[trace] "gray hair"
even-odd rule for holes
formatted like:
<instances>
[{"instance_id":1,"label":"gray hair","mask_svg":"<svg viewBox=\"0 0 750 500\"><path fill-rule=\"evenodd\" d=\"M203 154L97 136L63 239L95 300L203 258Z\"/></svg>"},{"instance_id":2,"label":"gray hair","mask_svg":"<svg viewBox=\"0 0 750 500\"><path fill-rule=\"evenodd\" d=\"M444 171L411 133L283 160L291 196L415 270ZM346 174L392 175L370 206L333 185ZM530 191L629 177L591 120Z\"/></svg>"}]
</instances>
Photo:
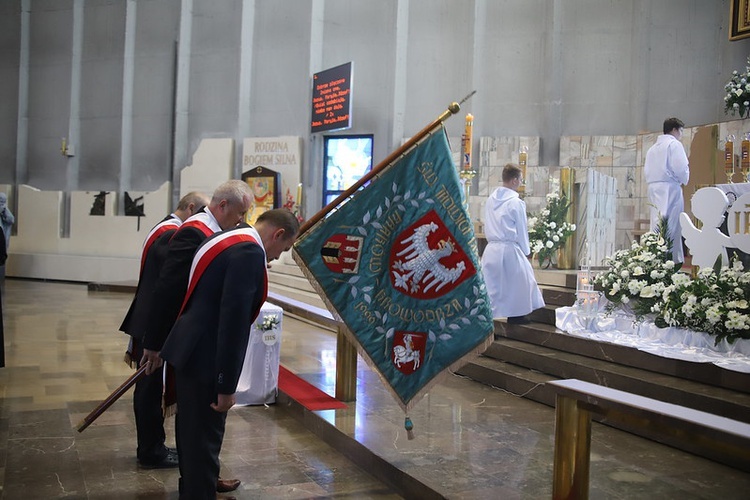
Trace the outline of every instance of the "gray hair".
<instances>
[{"instance_id":1,"label":"gray hair","mask_svg":"<svg viewBox=\"0 0 750 500\"><path fill-rule=\"evenodd\" d=\"M214 192L211 201L211 205L217 205L223 200L227 200L230 204L237 205L243 205L245 198L252 199L253 194L249 185L245 181L234 179L225 182L218 186Z\"/></svg>"}]
</instances>

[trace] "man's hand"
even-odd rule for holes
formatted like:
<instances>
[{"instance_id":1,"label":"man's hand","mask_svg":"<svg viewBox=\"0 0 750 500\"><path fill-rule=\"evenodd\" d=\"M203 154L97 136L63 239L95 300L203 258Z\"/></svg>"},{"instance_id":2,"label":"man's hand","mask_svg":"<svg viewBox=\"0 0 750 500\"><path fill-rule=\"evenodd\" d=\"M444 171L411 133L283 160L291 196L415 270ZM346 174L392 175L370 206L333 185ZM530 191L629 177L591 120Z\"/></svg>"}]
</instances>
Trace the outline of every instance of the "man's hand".
<instances>
[{"instance_id":1,"label":"man's hand","mask_svg":"<svg viewBox=\"0 0 750 500\"><path fill-rule=\"evenodd\" d=\"M235 402L235 398L234 394L218 394L217 403L211 403L211 408L218 412L224 413L231 409Z\"/></svg>"},{"instance_id":2,"label":"man's hand","mask_svg":"<svg viewBox=\"0 0 750 500\"><path fill-rule=\"evenodd\" d=\"M159 357L160 352L144 349L142 358L140 362L141 366L145 363L149 364L146 370L146 375L150 375L163 366L163 359Z\"/></svg>"}]
</instances>

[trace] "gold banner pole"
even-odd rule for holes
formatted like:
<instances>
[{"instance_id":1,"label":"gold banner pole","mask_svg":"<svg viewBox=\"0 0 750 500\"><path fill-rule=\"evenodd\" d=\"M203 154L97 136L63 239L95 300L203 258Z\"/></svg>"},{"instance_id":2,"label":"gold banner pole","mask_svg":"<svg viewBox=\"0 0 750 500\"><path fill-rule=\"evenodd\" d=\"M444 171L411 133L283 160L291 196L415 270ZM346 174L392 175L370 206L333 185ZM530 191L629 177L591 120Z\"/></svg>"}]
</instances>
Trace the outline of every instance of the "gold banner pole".
<instances>
[{"instance_id":1,"label":"gold banner pole","mask_svg":"<svg viewBox=\"0 0 750 500\"><path fill-rule=\"evenodd\" d=\"M300 236L310 229L321 220L330 212L352 195L361 187L375 177L390 164L408 151L415 145L451 116L460 110L460 103L454 102L435 119L435 120L425 127L398 149L394 151L344 192L309 219L300 227L299 234ZM469 98L475 92L473 92L461 101L462 102Z\"/></svg>"},{"instance_id":2,"label":"gold banner pole","mask_svg":"<svg viewBox=\"0 0 750 500\"><path fill-rule=\"evenodd\" d=\"M565 221L571 224L576 223L577 203L577 198L575 190L575 170L571 167L563 167L560 171L560 194L565 197L569 205L566 214ZM558 269L562 269L567 270L575 268L576 264L575 231L560 249L558 256Z\"/></svg>"}]
</instances>

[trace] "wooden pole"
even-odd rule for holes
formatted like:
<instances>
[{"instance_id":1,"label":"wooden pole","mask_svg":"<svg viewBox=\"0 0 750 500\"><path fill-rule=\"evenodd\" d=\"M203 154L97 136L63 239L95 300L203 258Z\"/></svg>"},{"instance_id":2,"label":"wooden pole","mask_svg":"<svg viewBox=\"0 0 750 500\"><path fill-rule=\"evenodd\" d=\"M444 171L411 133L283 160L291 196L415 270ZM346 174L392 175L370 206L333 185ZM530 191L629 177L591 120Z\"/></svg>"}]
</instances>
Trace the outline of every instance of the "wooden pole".
<instances>
[{"instance_id":1,"label":"wooden pole","mask_svg":"<svg viewBox=\"0 0 750 500\"><path fill-rule=\"evenodd\" d=\"M558 394L556 400L555 440L554 449L553 476L553 488L552 499L557 500L588 500L589 488L591 421L590 412L579 407L578 401Z\"/></svg>"},{"instance_id":2,"label":"wooden pole","mask_svg":"<svg viewBox=\"0 0 750 500\"><path fill-rule=\"evenodd\" d=\"M453 114L459 113L460 107L459 103L453 102L449 106L440 116L410 139L403 145L394 151L357 182L305 222L302 226L299 231L300 236L315 225L331 211L354 193L361 187L375 177L396 159L402 155L431 132L449 117Z\"/></svg>"},{"instance_id":3,"label":"wooden pole","mask_svg":"<svg viewBox=\"0 0 750 500\"><path fill-rule=\"evenodd\" d=\"M102 414L145 374L146 369L149 365L148 363L144 363L140 368L116 389L90 413L79 423L77 429L79 433L84 430Z\"/></svg>"}]
</instances>

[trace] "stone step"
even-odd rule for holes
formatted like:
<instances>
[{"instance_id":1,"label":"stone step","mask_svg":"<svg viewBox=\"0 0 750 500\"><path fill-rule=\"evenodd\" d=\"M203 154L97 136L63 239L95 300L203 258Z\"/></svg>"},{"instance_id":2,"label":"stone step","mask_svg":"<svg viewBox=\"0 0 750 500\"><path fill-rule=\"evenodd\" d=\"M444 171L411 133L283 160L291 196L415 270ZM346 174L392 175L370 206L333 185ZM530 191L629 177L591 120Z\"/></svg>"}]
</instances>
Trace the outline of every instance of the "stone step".
<instances>
[{"instance_id":1,"label":"stone step","mask_svg":"<svg viewBox=\"0 0 750 500\"><path fill-rule=\"evenodd\" d=\"M327 308L324 302L316 292L312 291L302 290L298 288L286 286L286 285L271 281L269 276L269 292L273 292L279 295L291 298L295 300L321 308L326 309Z\"/></svg>"},{"instance_id":2,"label":"stone step","mask_svg":"<svg viewBox=\"0 0 750 500\"><path fill-rule=\"evenodd\" d=\"M575 288L571 289L572 288L550 285L538 285L541 291L545 302L545 304L555 306L571 306L575 303L576 297L575 292Z\"/></svg>"},{"instance_id":3,"label":"stone step","mask_svg":"<svg viewBox=\"0 0 750 500\"><path fill-rule=\"evenodd\" d=\"M554 407L555 403L555 393L543 384L558 378L531 369L519 366L487 356L479 356L459 369L456 373L476 381L511 393L517 396L527 398Z\"/></svg>"},{"instance_id":4,"label":"stone step","mask_svg":"<svg viewBox=\"0 0 750 500\"><path fill-rule=\"evenodd\" d=\"M301 291L310 292L315 292L311 284L306 278L298 276L277 273L269 270L268 276L269 278L269 284L275 284L293 289L297 289Z\"/></svg>"},{"instance_id":5,"label":"stone step","mask_svg":"<svg viewBox=\"0 0 750 500\"><path fill-rule=\"evenodd\" d=\"M500 337L485 351L484 356L525 368L533 367L534 371L543 373L549 376L561 379L574 378L637 394L666 402L696 409L740 421L750 422L750 394L740 392L689 380L676 376L653 372L605 360L597 359L548 347Z\"/></svg>"},{"instance_id":6,"label":"stone step","mask_svg":"<svg viewBox=\"0 0 750 500\"><path fill-rule=\"evenodd\" d=\"M533 322L538 323L554 326L555 322L555 312L556 306L552 305L547 305L544 307L533 311L526 316Z\"/></svg>"},{"instance_id":7,"label":"stone step","mask_svg":"<svg viewBox=\"0 0 750 500\"><path fill-rule=\"evenodd\" d=\"M554 286L567 288L575 291L576 287L577 270L540 269L536 268L535 267L534 272L537 282L541 286Z\"/></svg>"},{"instance_id":8,"label":"stone step","mask_svg":"<svg viewBox=\"0 0 750 500\"><path fill-rule=\"evenodd\" d=\"M292 263L278 262L274 261L269 271L277 274L281 274L295 276L304 278L304 274L296 263Z\"/></svg>"},{"instance_id":9,"label":"stone step","mask_svg":"<svg viewBox=\"0 0 750 500\"><path fill-rule=\"evenodd\" d=\"M495 321L495 339L503 337L549 348L565 353L570 353L662 374L734 391L750 394L750 374L724 369L710 363L700 363L661 357L630 347L602 342L566 334L549 324L535 323L524 325L510 325L502 321Z\"/></svg>"}]
</instances>

